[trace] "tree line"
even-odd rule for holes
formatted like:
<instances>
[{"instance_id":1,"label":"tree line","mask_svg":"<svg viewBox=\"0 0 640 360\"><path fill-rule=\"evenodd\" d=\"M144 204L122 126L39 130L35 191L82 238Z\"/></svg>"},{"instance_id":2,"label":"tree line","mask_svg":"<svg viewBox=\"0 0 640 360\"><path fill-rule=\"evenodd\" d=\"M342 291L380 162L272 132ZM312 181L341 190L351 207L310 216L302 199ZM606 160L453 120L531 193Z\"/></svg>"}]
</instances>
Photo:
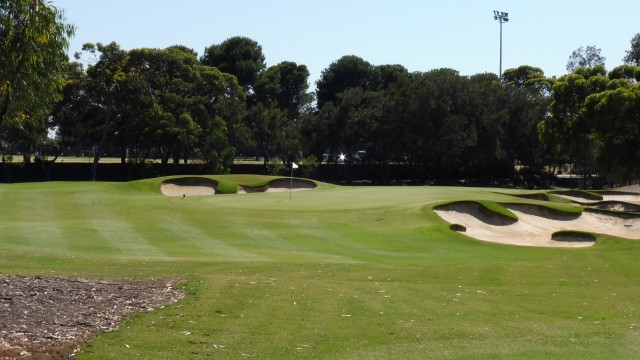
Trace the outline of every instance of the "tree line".
<instances>
[{"instance_id":1,"label":"tree line","mask_svg":"<svg viewBox=\"0 0 640 360\"><path fill-rule=\"evenodd\" d=\"M342 56L323 70L312 91L309 87L309 71L305 65L287 61L268 67L260 44L241 35L207 47L201 56L182 44L162 49L145 48L124 50L116 43L85 44L72 62L64 53L74 30L56 9L39 0L0 0L0 29L3 33L0 61L0 137L3 162L10 162L12 154L22 153L25 161L55 161L55 154L94 155L91 179L95 179L101 156L118 156L123 163L159 159L164 166L183 161L199 161L213 173L227 172L236 156L260 157L271 171L281 171L293 162L310 167L325 162L357 163L375 170L377 180L386 182L392 169L407 168L411 180L446 182L459 179L510 179L520 185L539 186L567 165L587 178L595 173L610 182L636 181L640 164L640 33L633 38L623 64L608 71L595 45L578 49L570 55L565 76L546 78L542 69L527 65L505 70L501 76L486 73L464 76L454 69L444 68L412 73L401 65L374 65L355 55Z\"/></svg>"}]
</instances>

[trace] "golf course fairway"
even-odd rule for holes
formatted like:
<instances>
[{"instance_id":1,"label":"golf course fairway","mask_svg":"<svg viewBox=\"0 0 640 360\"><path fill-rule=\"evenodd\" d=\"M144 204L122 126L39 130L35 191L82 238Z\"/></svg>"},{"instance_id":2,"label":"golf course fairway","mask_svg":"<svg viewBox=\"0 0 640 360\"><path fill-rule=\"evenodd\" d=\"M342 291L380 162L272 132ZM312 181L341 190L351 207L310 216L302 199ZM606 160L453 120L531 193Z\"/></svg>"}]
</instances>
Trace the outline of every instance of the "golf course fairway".
<instances>
[{"instance_id":1,"label":"golf course fairway","mask_svg":"<svg viewBox=\"0 0 640 360\"><path fill-rule=\"evenodd\" d=\"M207 176L213 195L165 196L161 191L162 184L174 178L156 178L125 183L63 182L0 184L0 274L75 277L90 279L182 279L186 298L151 311L128 316L117 330L103 333L81 347L76 359L586 359L635 359L640 350L640 241L590 232L596 242L585 247L545 247L502 244L476 239L454 230L433 208L455 202L474 202L506 213L523 208L507 204L532 204L578 215L584 208L550 195L555 201L536 200L533 191L459 187L411 187L339 186L317 182L301 191L287 191L285 184L290 179L247 175ZM281 191L245 191L241 189L265 189L276 180Z\"/></svg>"}]
</instances>

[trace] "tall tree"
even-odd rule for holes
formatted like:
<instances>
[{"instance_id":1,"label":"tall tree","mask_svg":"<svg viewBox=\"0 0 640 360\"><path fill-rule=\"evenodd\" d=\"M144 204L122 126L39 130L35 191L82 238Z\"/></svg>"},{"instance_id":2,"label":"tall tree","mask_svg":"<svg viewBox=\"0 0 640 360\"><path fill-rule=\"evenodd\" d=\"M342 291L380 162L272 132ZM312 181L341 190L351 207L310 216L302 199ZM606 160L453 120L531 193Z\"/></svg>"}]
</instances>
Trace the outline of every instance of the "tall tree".
<instances>
[{"instance_id":1,"label":"tall tree","mask_svg":"<svg viewBox=\"0 0 640 360\"><path fill-rule=\"evenodd\" d=\"M260 74L255 87L256 96L259 102L266 105L273 105L283 110L287 117L293 121L297 120L310 104L312 99L311 94L308 93L308 83L309 71L305 65L299 65L294 62L285 61L270 67Z\"/></svg>"},{"instance_id":2,"label":"tall tree","mask_svg":"<svg viewBox=\"0 0 640 360\"><path fill-rule=\"evenodd\" d=\"M568 156L568 160L581 168L585 178L584 186L586 186L586 175L590 175L594 165L595 148L593 140L591 127L582 111L585 101L589 95L603 91L608 82L603 64L590 68L579 68L574 72L561 77L554 83L551 94L550 117L546 118L540 125L541 137L549 147L555 148L558 153Z\"/></svg>"},{"instance_id":3,"label":"tall tree","mask_svg":"<svg viewBox=\"0 0 640 360\"><path fill-rule=\"evenodd\" d=\"M407 151L409 156L420 173L420 177L424 179L428 178L443 181L451 179L458 179L465 170L469 152L477 142L477 133L475 123L470 115L470 94L469 79L452 69L443 68L416 75L412 91L410 92L412 113L407 121L408 130L410 137L406 144L411 144Z\"/></svg>"},{"instance_id":4,"label":"tall tree","mask_svg":"<svg viewBox=\"0 0 640 360\"><path fill-rule=\"evenodd\" d=\"M572 72L581 67L594 67L598 65L602 65L604 66L606 59L605 57L601 56L601 50L595 46L580 47L572 52L567 63L566 68L568 72Z\"/></svg>"},{"instance_id":5,"label":"tall tree","mask_svg":"<svg viewBox=\"0 0 640 360\"><path fill-rule=\"evenodd\" d=\"M178 45L163 50L155 49L134 49L129 52L126 64L122 67L128 81L124 84L133 99L127 112L135 114L141 121L132 118L133 126L139 126L147 147L155 149L160 155L163 165L172 157L175 164L182 158L186 160L197 154L216 163L223 162L221 153L226 156L228 149L226 126L215 110L215 104L222 98L230 98L238 95L239 89L232 75L221 73L218 69L203 65L197 59L195 53ZM215 144L208 143L213 138L217 139ZM212 155L211 149L215 149L218 155Z\"/></svg>"},{"instance_id":6,"label":"tall tree","mask_svg":"<svg viewBox=\"0 0 640 360\"><path fill-rule=\"evenodd\" d=\"M320 79L316 82L317 90L317 105L319 109L327 102L337 100L339 94L350 88L359 87L366 91L372 89L375 76L373 65L359 57L350 55L344 56L338 60L332 63L329 67L322 71Z\"/></svg>"},{"instance_id":7,"label":"tall tree","mask_svg":"<svg viewBox=\"0 0 640 360\"><path fill-rule=\"evenodd\" d=\"M258 147L258 151L263 153L265 158L265 165L271 156L277 155L293 162L301 147L300 140L301 118L310 106L312 96L308 92L308 81L309 73L306 66L286 61L270 67L260 74L256 83L254 99L257 104L251 104L250 114L248 118L253 137Z\"/></svg>"},{"instance_id":8,"label":"tall tree","mask_svg":"<svg viewBox=\"0 0 640 360\"><path fill-rule=\"evenodd\" d=\"M504 137L502 141L502 146L510 160L522 166L522 171L514 171L516 181L524 180L530 184L534 181L538 181L540 175L545 175L544 166L549 164L546 152L539 139L538 130L538 124L548 116L550 103L550 96L553 80L545 77L543 71L539 68L525 65L514 69L507 69L502 78L506 83L507 98L503 108L508 111L509 119L503 129Z\"/></svg>"},{"instance_id":9,"label":"tall tree","mask_svg":"<svg viewBox=\"0 0 640 360\"><path fill-rule=\"evenodd\" d=\"M64 148L68 148L77 156L82 156L82 150L89 147L88 140L88 123L87 118L90 117L90 109L92 106L85 90L87 83L87 77L81 63L76 62L68 63L67 74L67 80L63 90L63 97L56 105L52 114L52 122L51 126L56 132L56 136L60 147Z\"/></svg>"},{"instance_id":10,"label":"tall tree","mask_svg":"<svg viewBox=\"0 0 640 360\"><path fill-rule=\"evenodd\" d=\"M627 64L638 66L640 66L640 33L637 33L631 40L631 49L626 51L626 55L624 56L623 61Z\"/></svg>"},{"instance_id":11,"label":"tall tree","mask_svg":"<svg viewBox=\"0 0 640 360\"><path fill-rule=\"evenodd\" d=\"M19 118L22 113L29 113L29 117L44 117L55 103L64 84L65 64L67 58L68 38L74 34L74 27L66 23L62 12L43 0L0 0L0 126L7 117Z\"/></svg>"},{"instance_id":12,"label":"tall tree","mask_svg":"<svg viewBox=\"0 0 640 360\"><path fill-rule=\"evenodd\" d=\"M87 68L87 78L86 85L84 90L93 108L91 113L95 114L90 120L90 128L94 136L95 144L94 148L93 161L90 178L92 182L96 180L99 161L104 154L105 148L117 130L118 124L124 112L120 111L120 107L126 99L127 94L121 90L121 83L125 80L125 75L122 69L127 58L127 51L121 49L117 43L113 42L109 44L96 43L98 44L87 43L83 45L83 51L87 52L94 57L95 63ZM75 55L79 58L80 54Z\"/></svg>"},{"instance_id":13,"label":"tall tree","mask_svg":"<svg viewBox=\"0 0 640 360\"><path fill-rule=\"evenodd\" d=\"M237 36L227 39L219 44L215 44L206 48L201 60L204 65L216 67L223 72L237 76L238 84L244 87L248 90L251 90L257 79L259 73L266 67L264 54L260 45L256 41L246 37Z\"/></svg>"},{"instance_id":14,"label":"tall tree","mask_svg":"<svg viewBox=\"0 0 640 360\"><path fill-rule=\"evenodd\" d=\"M611 182L616 182L637 180L640 173L640 87L635 77L618 77L619 73L630 72L629 66L635 68L634 73L640 73L640 68L629 65L623 65L627 69L613 70L609 75L610 79L605 90L591 95L586 98L583 109L585 118L589 121L597 147L597 163L601 174L606 175Z\"/></svg>"}]
</instances>

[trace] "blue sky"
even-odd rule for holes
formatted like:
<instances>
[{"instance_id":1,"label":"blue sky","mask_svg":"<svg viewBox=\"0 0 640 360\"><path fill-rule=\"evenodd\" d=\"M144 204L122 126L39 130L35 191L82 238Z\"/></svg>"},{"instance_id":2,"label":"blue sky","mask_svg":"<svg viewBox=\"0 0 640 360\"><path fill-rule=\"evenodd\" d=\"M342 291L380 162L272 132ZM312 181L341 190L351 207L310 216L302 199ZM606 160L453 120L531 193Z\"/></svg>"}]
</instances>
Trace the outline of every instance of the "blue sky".
<instances>
[{"instance_id":1,"label":"blue sky","mask_svg":"<svg viewBox=\"0 0 640 360\"><path fill-rule=\"evenodd\" d=\"M262 46L268 66L284 61L292 61L309 67L311 89L324 68L344 55L356 55L375 65L400 64L412 71L425 71L445 67L452 68L464 75L499 71L499 23L493 19L493 10L508 12L510 21L503 25L503 69L525 65L540 66L547 76L560 76L566 73L565 67L571 52L581 46L594 45L601 49L608 69L620 65L632 38L640 29L637 17L640 12L640 1L612 0L604 2L568 0L453 0L441 1L419 0L225 0L50 0L56 7L64 9L67 21L77 26L76 35L71 41L70 54L80 49L84 42L116 42L128 50L141 47L160 48L178 44L193 48L200 56L207 46L220 43L231 36L245 36L255 40Z\"/></svg>"}]
</instances>

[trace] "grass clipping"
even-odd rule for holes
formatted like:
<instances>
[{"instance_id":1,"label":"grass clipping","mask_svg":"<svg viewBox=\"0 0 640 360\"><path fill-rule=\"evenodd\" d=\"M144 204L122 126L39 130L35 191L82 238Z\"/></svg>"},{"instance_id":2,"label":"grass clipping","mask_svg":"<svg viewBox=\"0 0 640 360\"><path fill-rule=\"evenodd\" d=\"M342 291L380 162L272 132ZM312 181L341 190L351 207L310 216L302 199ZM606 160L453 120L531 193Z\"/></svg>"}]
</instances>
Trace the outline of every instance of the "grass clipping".
<instances>
[{"instance_id":1,"label":"grass clipping","mask_svg":"<svg viewBox=\"0 0 640 360\"><path fill-rule=\"evenodd\" d=\"M67 359L73 357L82 343L89 341L99 333L116 329L126 315L136 312L151 311L165 304L176 302L186 295L179 288L180 280L134 280L120 281L54 277L31 277L0 275L0 359L28 358L33 359Z\"/></svg>"}]
</instances>

